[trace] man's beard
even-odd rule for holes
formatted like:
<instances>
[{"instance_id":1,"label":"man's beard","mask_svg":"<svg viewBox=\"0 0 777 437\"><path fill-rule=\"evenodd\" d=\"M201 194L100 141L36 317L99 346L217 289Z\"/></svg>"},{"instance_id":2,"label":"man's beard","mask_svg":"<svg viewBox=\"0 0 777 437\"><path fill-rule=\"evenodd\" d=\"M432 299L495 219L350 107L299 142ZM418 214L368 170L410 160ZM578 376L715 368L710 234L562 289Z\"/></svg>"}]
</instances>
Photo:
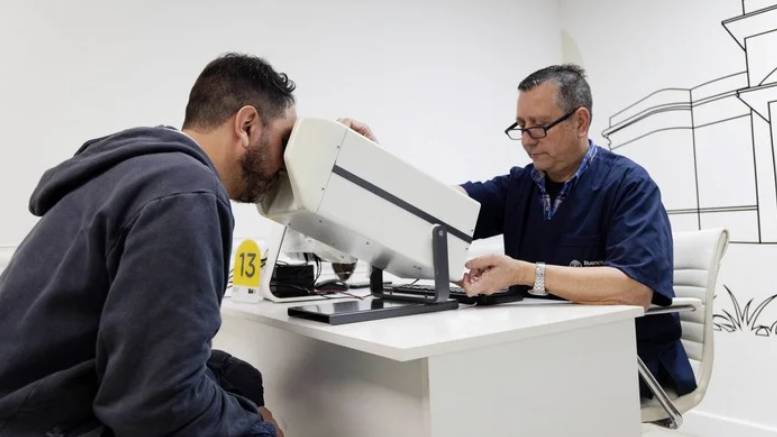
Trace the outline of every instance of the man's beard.
<instances>
[{"instance_id":1,"label":"man's beard","mask_svg":"<svg viewBox=\"0 0 777 437\"><path fill-rule=\"evenodd\" d=\"M269 176L265 174L265 168L267 164L268 141L263 135L258 145L249 146L241 162L242 178L244 186L243 192L240 193L235 200L244 203L256 203L261 201L264 196L274 190L279 180L279 171Z\"/></svg>"}]
</instances>

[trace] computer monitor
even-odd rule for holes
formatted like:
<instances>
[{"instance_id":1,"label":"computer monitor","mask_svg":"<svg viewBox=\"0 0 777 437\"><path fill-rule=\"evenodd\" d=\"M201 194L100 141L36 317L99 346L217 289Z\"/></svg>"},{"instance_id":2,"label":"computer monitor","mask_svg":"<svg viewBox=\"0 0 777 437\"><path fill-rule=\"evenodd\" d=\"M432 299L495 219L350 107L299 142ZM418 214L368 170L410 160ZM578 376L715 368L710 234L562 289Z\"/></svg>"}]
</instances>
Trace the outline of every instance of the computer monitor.
<instances>
[{"instance_id":1,"label":"computer monitor","mask_svg":"<svg viewBox=\"0 0 777 437\"><path fill-rule=\"evenodd\" d=\"M390 153L390 149L382 147L338 122L311 118L301 118L294 126L284 154L285 169L274 191L267 194L257 208L266 217L380 269L405 278L439 278L438 272L444 272L446 282L460 279L476 223L480 205L458 189L447 185ZM442 255L433 250L433 229L438 229L437 248L446 252ZM442 266L439 256L444 256L446 265Z\"/></svg>"}]
</instances>

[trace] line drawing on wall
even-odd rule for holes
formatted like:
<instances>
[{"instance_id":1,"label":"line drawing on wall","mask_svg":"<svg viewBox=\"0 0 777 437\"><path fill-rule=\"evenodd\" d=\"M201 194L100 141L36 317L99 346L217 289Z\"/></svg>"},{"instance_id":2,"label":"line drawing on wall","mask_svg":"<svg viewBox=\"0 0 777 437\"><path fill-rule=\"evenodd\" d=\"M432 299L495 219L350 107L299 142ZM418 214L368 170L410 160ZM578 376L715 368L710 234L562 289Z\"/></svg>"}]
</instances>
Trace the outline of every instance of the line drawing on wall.
<instances>
[{"instance_id":1,"label":"line drawing on wall","mask_svg":"<svg viewBox=\"0 0 777 437\"><path fill-rule=\"evenodd\" d=\"M608 127L602 133L610 149L639 163L649 172L660 188L673 230L697 230L720 227L728 228L732 244L753 245L777 245L777 73L777 2L761 0L742 0L742 14L722 21L721 25L745 54L745 69L687 88L665 88L654 91L611 116ZM713 315L713 329L726 333L743 332L762 337L777 337L777 320L771 322L765 312L777 298L775 293L761 300L738 298L727 285L722 284L732 309L719 309Z\"/></svg>"},{"instance_id":2,"label":"line drawing on wall","mask_svg":"<svg viewBox=\"0 0 777 437\"><path fill-rule=\"evenodd\" d=\"M744 306L740 305L739 301L727 285L722 285L731 301L733 308L733 313L724 309L719 313L715 313L712 318L713 324L715 330L728 332L743 331L749 331L758 336L767 337L773 335L777 336L777 320L771 323L759 323L759 318L767 307L777 298L777 294L773 294L754 306L753 305L754 301L752 297Z\"/></svg>"},{"instance_id":3,"label":"line drawing on wall","mask_svg":"<svg viewBox=\"0 0 777 437\"><path fill-rule=\"evenodd\" d=\"M732 244L777 244L777 160L774 155L777 135L777 96L777 2L743 1L741 15L722 21L723 27L745 53L745 69L687 88L667 88L656 90L611 116L608 127L602 133L610 149L630 158L645 167L662 190L663 199L674 230L686 230L725 227L731 232Z\"/></svg>"}]
</instances>

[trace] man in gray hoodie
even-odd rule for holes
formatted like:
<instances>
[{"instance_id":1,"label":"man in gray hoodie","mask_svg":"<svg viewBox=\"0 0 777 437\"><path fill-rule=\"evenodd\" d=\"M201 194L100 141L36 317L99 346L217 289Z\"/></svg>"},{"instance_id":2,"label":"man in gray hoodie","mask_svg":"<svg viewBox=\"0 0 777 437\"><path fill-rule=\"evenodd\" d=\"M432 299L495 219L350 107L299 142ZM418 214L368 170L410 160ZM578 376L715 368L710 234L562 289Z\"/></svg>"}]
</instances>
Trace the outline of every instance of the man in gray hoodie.
<instances>
[{"instance_id":1,"label":"man in gray hoodie","mask_svg":"<svg viewBox=\"0 0 777 437\"><path fill-rule=\"evenodd\" d=\"M220 327L219 305L226 287L234 222L229 201L255 202L276 183L286 142L296 118L293 82L258 57L229 53L209 63L192 87L182 131L166 127L130 129L85 143L72 158L47 171L32 195L29 210L42 218L19 247L0 279L0 436L75 436L79 435L156 436L276 436L270 413L258 414L259 405L219 384L223 378L206 365L211 355L210 341ZM366 127L346 119L345 123L363 134L371 135Z\"/></svg>"}]
</instances>

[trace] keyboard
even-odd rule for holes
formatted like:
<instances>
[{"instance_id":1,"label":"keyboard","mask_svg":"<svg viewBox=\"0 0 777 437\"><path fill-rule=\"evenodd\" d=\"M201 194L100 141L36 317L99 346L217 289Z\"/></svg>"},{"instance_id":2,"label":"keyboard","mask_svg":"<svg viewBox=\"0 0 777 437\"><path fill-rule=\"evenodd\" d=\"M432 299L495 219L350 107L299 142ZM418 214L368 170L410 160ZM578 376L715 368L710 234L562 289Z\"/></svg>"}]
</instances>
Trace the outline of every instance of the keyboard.
<instances>
[{"instance_id":1,"label":"keyboard","mask_svg":"<svg viewBox=\"0 0 777 437\"><path fill-rule=\"evenodd\" d=\"M456 300L462 304L493 305L519 301L523 299L522 293L518 292L507 291L499 292L489 295L484 295L468 296L462 288L455 286L450 286L450 298ZM433 285L417 284L410 284L406 285L384 285L384 294L398 294L416 296L427 296L431 298L435 293L435 289Z\"/></svg>"}]
</instances>

